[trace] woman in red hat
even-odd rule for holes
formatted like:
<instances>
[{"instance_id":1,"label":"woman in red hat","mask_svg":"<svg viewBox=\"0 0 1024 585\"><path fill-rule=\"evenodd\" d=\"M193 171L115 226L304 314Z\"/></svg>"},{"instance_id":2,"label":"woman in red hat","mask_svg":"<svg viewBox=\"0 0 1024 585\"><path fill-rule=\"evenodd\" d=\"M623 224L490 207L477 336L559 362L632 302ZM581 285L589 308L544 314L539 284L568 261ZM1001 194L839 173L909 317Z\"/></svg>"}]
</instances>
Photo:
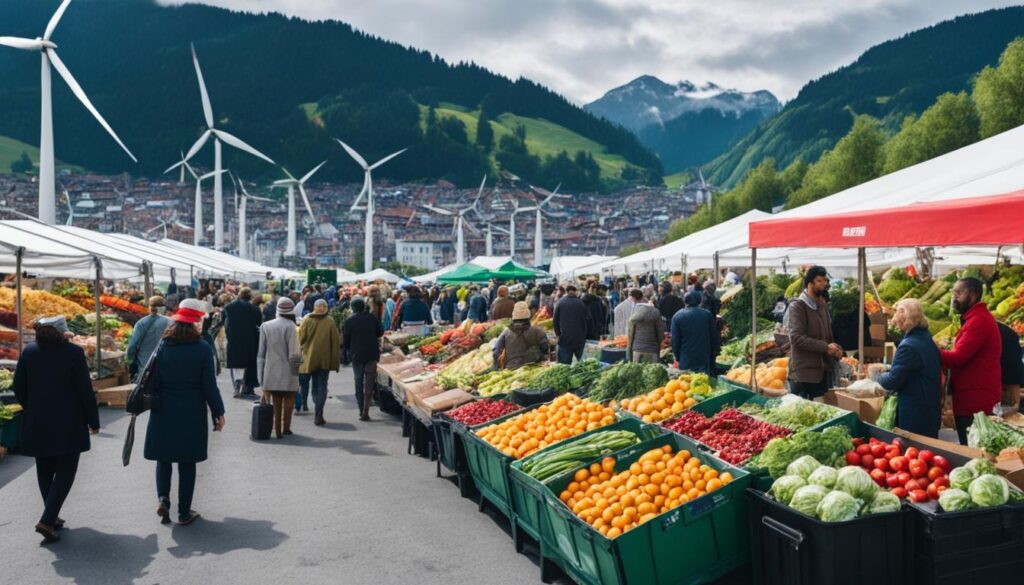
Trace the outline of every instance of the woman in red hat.
<instances>
[{"instance_id":1,"label":"woman in red hat","mask_svg":"<svg viewBox=\"0 0 1024 585\"><path fill-rule=\"evenodd\" d=\"M144 457L157 462L156 476L159 505L157 512L163 523L170 523L172 463L178 463L178 522L182 525L192 524L200 515L191 508L196 478L196 463L207 460L208 430L207 409L212 416L214 431L223 430L225 410L216 381L216 368L213 348L201 338L202 324L207 315L205 303L195 298L182 301L162 337L162 342L156 351L154 378L155 392L160 398L160 408L151 411L147 428Z\"/></svg>"}]
</instances>

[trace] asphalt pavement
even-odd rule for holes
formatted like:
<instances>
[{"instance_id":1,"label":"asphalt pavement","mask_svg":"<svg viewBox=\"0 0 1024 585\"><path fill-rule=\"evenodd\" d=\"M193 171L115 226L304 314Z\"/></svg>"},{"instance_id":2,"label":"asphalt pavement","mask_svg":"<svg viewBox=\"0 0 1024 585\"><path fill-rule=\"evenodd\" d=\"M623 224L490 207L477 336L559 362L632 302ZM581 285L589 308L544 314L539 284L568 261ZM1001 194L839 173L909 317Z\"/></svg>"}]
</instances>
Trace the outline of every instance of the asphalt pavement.
<instances>
[{"instance_id":1,"label":"asphalt pavement","mask_svg":"<svg viewBox=\"0 0 1024 585\"><path fill-rule=\"evenodd\" d=\"M505 518L478 511L475 501L461 497L452 480L435 477L435 463L407 453L407 439L402 438L400 421L373 408L370 422L357 421L351 369L345 368L330 377L325 427L314 427L312 413L294 416L293 436L256 443L249 438L251 402L231 398L227 372L218 379L227 409L227 425L222 433L211 433L209 460L200 464L193 508L203 515L193 526L160 525L156 513L155 464L142 458L146 414L138 419L135 452L131 465L123 468L120 455L129 417L118 409L101 408L102 430L82 458L77 479L61 515L68 523L60 542L43 546L33 528L42 510L32 460L14 454L0 461L0 584L76 585L179 584L407 584L411 585L493 583L505 585L540 583L536 551L516 554ZM171 498L176 503L176 478Z\"/></svg>"}]
</instances>

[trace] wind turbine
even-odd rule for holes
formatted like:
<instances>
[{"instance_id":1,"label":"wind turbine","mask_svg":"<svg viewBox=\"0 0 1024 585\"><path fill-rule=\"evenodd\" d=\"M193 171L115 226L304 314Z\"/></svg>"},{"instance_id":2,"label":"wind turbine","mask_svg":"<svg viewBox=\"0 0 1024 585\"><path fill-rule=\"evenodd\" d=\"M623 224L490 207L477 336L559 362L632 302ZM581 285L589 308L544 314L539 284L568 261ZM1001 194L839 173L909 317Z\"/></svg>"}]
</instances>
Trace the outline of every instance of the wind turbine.
<instances>
[{"instance_id":1,"label":"wind turbine","mask_svg":"<svg viewBox=\"0 0 1024 585\"><path fill-rule=\"evenodd\" d=\"M74 212L69 193L66 188L62 185L62 194L61 200L67 204L68 212L68 217L65 224L67 226L71 226L73 222Z\"/></svg>"},{"instance_id":2,"label":"wind turbine","mask_svg":"<svg viewBox=\"0 0 1024 585\"><path fill-rule=\"evenodd\" d=\"M38 215L40 220L47 224L54 224L56 220L55 166L52 111L51 65L64 80L77 98L133 161L137 162L136 158L127 148L91 102L81 87L56 53L57 46L50 39L71 0L64 0L50 19L42 37L34 39L0 36L0 44L17 49L41 52L41 108L39 190Z\"/></svg>"},{"instance_id":3,"label":"wind turbine","mask_svg":"<svg viewBox=\"0 0 1024 585\"><path fill-rule=\"evenodd\" d=\"M372 179L372 171L408 149L403 149L387 156L371 165L357 152L339 139L334 138L346 151L364 170L364 183L360 193L349 211L366 210L365 223L364 248L364 273L368 273L373 270L373 219L375 207ZM366 201L364 205L360 205L365 195Z\"/></svg>"},{"instance_id":4,"label":"wind turbine","mask_svg":"<svg viewBox=\"0 0 1024 585\"><path fill-rule=\"evenodd\" d=\"M171 217L171 218L163 220L156 226L145 231L145 234L149 234L159 229L163 228L163 239L167 239L168 235L167 229L170 224L175 223L178 227L182 227L186 229L192 229L192 228L176 223L178 218L176 210Z\"/></svg>"},{"instance_id":5,"label":"wind turbine","mask_svg":"<svg viewBox=\"0 0 1024 585\"><path fill-rule=\"evenodd\" d=\"M189 160L198 153L213 134L214 140L214 154L215 158L214 169L214 237L214 249L222 249L224 244L223 220L222 150L221 145L222 141L230 146L248 153L271 164L276 164L269 158L238 138L220 129L216 129L211 103L198 60L194 45L192 45L192 57L197 76L202 102L204 117L207 129L194 144L184 159Z\"/></svg>"},{"instance_id":6,"label":"wind turbine","mask_svg":"<svg viewBox=\"0 0 1024 585\"><path fill-rule=\"evenodd\" d=\"M496 231L507 235L512 233L510 231L500 227L490 222L487 221L485 231L485 255L489 257L493 255L493 238L492 231Z\"/></svg>"},{"instance_id":7,"label":"wind turbine","mask_svg":"<svg viewBox=\"0 0 1024 585\"><path fill-rule=\"evenodd\" d=\"M240 177L236 180L234 175L228 174L236 188L236 200L237 198L237 187L240 186L242 191L242 196L237 208L239 230L238 237L238 249L239 257L245 259L249 259L248 248L248 243L246 234L247 214L247 203L249 199L269 202L273 200L268 198L253 196L248 193ZM292 211L291 216L294 216L293 207L291 204Z\"/></svg>"},{"instance_id":8,"label":"wind turbine","mask_svg":"<svg viewBox=\"0 0 1024 585\"><path fill-rule=\"evenodd\" d=\"M185 173L187 169L194 179L197 176L194 169L188 162L183 152L180 151L180 161L166 169L163 174L168 174L176 168L180 169L180 176L178 184L181 185L185 183Z\"/></svg>"},{"instance_id":9,"label":"wind turbine","mask_svg":"<svg viewBox=\"0 0 1024 585\"><path fill-rule=\"evenodd\" d=\"M485 175L478 191L478 194L471 205L453 212L448 210L429 205L421 205L425 208L440 215L454 217L453 228L456 239L456 263L460 265L465 262L465 242L464 229L467 227L476 232L475 228L466 222L465 215L470 211L475 211L479 217L481 215L478 208L478 203L483 191L486 181L486 175Z\"/></svg>"},{"instance_id":10,"label":"wind turbine","mask_svg":"<svg viewBox=\"0 0 1024 585\"><path fill-rule=\"evenodd\" d=\"M531 187L536 193L543 195L547 193L547 197L538 203L535 207L524 209L523 211L530 209L534 210L536 214L535 221L534 262L535 267L543 265L543 250L542 219L543 209L557 194L560 187L560 183L553 192L548 193L542 189Z\"/></svg>"},{"instance_id":11,"label":"wind turbine","mask_svg":"<svg viewBox=\"0 0 1024 585\"><path fill-rule=\"evenodd\" d=\"M699 177L701 185L701 192L703 197L709 208L712 206L712 195L711 191L708 187L703 176L701 169L698 169Z\"/></svg>"},{"instance_id":12,"label":"wind turbine","mask_svg":"<svg viewBox=\"0 0 1024 585\"><path fill-rule=\"evenodd\" d=\"M201 187L203 181L212 177L215 178L223 174L226 170L215 170L196 178L196 188L194 204L194 245L198 247L201 243L203 230L203 212L201 194Z\"/></svg>"},{"instance_id":13,"label":"wind turbine","mask_svg":"<svg viewBox=\"0 0 1024 585\"><path fill-rule=\"evenodd\" d=\"M295 187L297 187L300 193L307 211L312 221L315 233L319 234L319 226L311 207L303 185L328 161L323 161L300 179L296 179L287 169L281 168L289 178L276 181L271 185L276 188L288 187L288 226L286 256L295 256L297 252L296 233Z\"/></svg>"}]
</instances>

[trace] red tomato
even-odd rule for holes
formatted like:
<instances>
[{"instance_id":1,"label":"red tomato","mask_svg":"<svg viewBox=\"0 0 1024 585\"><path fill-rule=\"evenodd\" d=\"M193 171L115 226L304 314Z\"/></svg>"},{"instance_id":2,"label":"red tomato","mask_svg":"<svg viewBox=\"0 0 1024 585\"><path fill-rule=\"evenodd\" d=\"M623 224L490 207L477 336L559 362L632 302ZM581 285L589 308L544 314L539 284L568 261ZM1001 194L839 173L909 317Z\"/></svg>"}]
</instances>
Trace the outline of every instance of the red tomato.
<instances>
[{"instance_id":1,"label":"red tomato","mask_svg":"<svg viewBox=\"0 0 1024 585\"><path fill-rule=\"evenodd\" d=\"M927 476L928 468L926 464L918 459L910 459L908 466L909 471L914 478L921 478Z\"/></svg>"},{"instance_id":2,"label":"red tomato","mask_svg":"<svg viewBox=\"0 0 1024 585\"><path fill-rule=\"evenodd\" d=\"M862 455L860 456L866 455L871 453L871 446L866 444L858 445L855 450L856 450L857 454Z\"/></svg>"},{"instance_id":3,"label":"red tomato","mask_svg":"<svg viewBox=\"0 0 1024 585\"><path fill-rule=\"evenodd\" d=\"M945 471L938 467L931 467L928 471L927 476L930 481L934 481L937 479L946 475Z\"/></svg>"},{"instance_id":4,"label":"red tomato","mask_svg":"<svg viewBox=\"0 0 1024 585\"><path fill-rule=\"evenodd\" d=\"M899 438L895 438L892 442L891 444L901 449L902 451L903 444L903 440Z\"/></svg>"},{"instance_id":5,"label":"red tomato","mask_svg":"<svg viewBox=\"0 0 1024 585\"><path fill-rule=\"evenodd\" d=\"M906 465L907 459L903 456L893 457L890 461L890 467L893 471L900 472L904 471L906 469Z\"/></svg>"},{"instance_id":6,"label":"red tomato","mask_svg":"<svg viewBox=\"0 0 1024 585\"><path fill-rule=\"evenodd\" d=\"M949 487L950 483L948 476L945 475L935 479L933 483L940 487Z\"/></svg>"},{"instance_id":7,"label":"red tomato","mask_svg":"<svg viewBox=\"0 0 1024 585\"><path fill-rule=\"evenodd\" d=\"M855 466L859 466L861 463L861 456L854 451L855 450L851 450L846 453L845 459L848 465Z\"/></svg>"},{"instance_id":8,"label":"red tomato","mask_svg":"<svg viewBox=\"0 0 1024 585\"><path fill-rule=\"evenodd\" d=\"M924 502L928 500L928 495L926 491L922 489L917 489L909 492L910 497L913 502L919 503Z\"/></svg>"},{"instance_id":9,"label":"red tomato","mask_svg":"<svg viewBox=\"0 0 1024 585\"><path fill-rule=\"evenodd\" d=\"M871 446L871 454L875 457L883 457L886 451L886 445L880 443L876 443Z\"/></svg>"},{"instance_id":10,"label":"red tomato","mask_svg":"<svg viewBox=\"0 0 1024 585\"><path fill-rule=\"evenodd\" d=\"M918 458L927 464L931 464L934 457L934 453L926 449L922 449L918 454Z\"/></svg>"},{"instance_id":11,"label":"red tomato","mask_svg":"<svg viewBox=\"0 0 1024 585\"><path fill-rule=\"evenodd\" d=\"M882 442L878 439L874 437L870 437L869 440L868 444L871 445L878 443L880 443Z\"/></svg>"},{"instance_id":12,"label":"red tomato","mask_svg":"<svg viewBox=\"0 0 1024 585\"><path fill-rule=\"evenodd\" d=\"M939 485L936 490L939 495L941 495L945 490L949 489L949 486L943 485Z\"/></svg>"},{"instance_id":13,"label":"red tomato","mask_svg":"<svg viewBox=\"0 0 1024 585\"><path fill-rule=\"evenodd\" d=\"M902 499L907 497L908 493L906 489L902 487L896 487L890 490L890 491L899 498Z\"/></svg>"},{"instance_id":14,"label":"red tomato","mask_svg":"<svg viewBox=\"0 0 1024 585\"><path fill-rule=\"evenodd\" d=\"M880 469L874 469L870 471L870 475L874 481L882 487L886 487L886 481L885 472Z\"/></svg>"},{"instance_id":15,"label":"red tomato","mask_svg":"<svg viewBox=\"0 0 1024 585\"><path fill-rule=\"evenodd\" d=\"M914 459L918 458L919 452L918 448L912 447L908 447L904 454L908 459Z\"/></svg>"},{"instance_id":16,"label":"red tomato","mask_svg":"<svg viewBox=\"0 0 1024 585\"><path fill-rule=\"evenodd\" d=\"M892 458L900 455L899 448L892 446L887 449L885 457L887 459L892 459Z\"/></svg>"},{"instance_id":17,"label":"red tomato","mask_svg":"<svg viewBox=\"0 0 1024 585\"><path fill-rule=\"evenodd\" d=\"M897 474L899 484L904 485L912 479L910 473L902 471ZM890 466L892 463L890 461Z\"/></svg>"},{"instance_id":18,"label":"red tomato","mask_svg":"<svg viewBox=\"0 0 1024 585\"><path fill-rule=\"evenodd\" d=\"M900 486L897 474L893 473L889 473L891 474L887 474L886 483L889 488L896 488Z\"/></svg>"},{"instance_id":19,"label":"red tomato","mask_svg":"<svg viewBox=\"0 0 1024 585\"><path fill-rule=\"evenodd\" d=\"M874 468L874 464L875 458L872 454L866 454L861 457L861 465L866 469L870 470Z\"/></svg>"},{"instance_id":20,"label":"red tomato","mask_svg":"<svg viewBox=\"0 0 1024 585\"><path fill-rule=\"evenodd\" d=\"M853 440L852 438L852 443L855 448L862 444L864 444L864 440L860 438L854 438Z\"/></svg>"},{"instance_id":21,"label":"red tomato","mask_svg":"<svg viewBox=\"0 0 1024 585\"><path fill-rule=\"evenodd\" d=\"M940 487L933 483L928 486L926 491L928 495L929 499L937 500L939 495L938 487Z\"/></svg>"},{"instance_id":22,"label":"red tomato","mask_svg":"<svg viewBox=\"0 0 1024 585\"><path fill-rule=\"evenodd\" d=\"M904 487L908 492L912 492L915 490L919 489L924 486L920 486L917 480L912 479L905 482Z\"/></svg>"},{"instance_id":23,"label":"red tomato","mask_svg":"<svg viewBox=\"0 0 1024 585\"><path fill-rule=\"evenodd\" d=\"M947 474L952 470L952 466L948 460L944 456L940 455L935 455L932 460L932 465L942 468Z\"/></svg>"},{"instance_id":24,"label":"red tomato","mask_svg":"<svg viewBox=\"0 0 1024 585\"><path fill-rule=\"evenodd\" d=\"M890 470L889 465L889 461L883 457L884 458L876 458L874 461L874 467L883 471L883 472L887 472Z\"/></svg>"}]
</instances>

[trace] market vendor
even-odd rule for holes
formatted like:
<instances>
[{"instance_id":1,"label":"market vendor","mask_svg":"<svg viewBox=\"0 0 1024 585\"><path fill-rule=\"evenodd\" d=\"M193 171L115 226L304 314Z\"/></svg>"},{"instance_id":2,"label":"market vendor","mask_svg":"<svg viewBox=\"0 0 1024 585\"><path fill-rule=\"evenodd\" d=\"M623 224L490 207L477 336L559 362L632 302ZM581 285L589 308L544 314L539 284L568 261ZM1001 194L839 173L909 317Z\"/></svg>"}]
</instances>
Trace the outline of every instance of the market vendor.
<instances>
[{"instance_id":1,"label":"market vendor","mask_svg":"<svg viewBox=\"0 0 1024 585\"><path fill-rule=\"evenodd\" d=\"M877 379L878 384L897 395L897 426L907 431L936 438L941 424L941 390L939 351L934 342L928 328L928 320L918 299L906 299L898 302L892 322L904 335L896 351L890 371L880 375Z\"/></svg>"},{"instance_id":2,"label":"market vendor","mask_svg":"<svg viewBox=\"0 0 1024 585\"><path fill-rule=\"evenodd\" d=\"M1024 359L1019 336L1013 329L1004 323L997 322L1001 337L1001 353L1002 403L1004 410L1016 411L1020 406L1020 395L1021 387L1024 383Z\"/></svg>"},{"instance_id":3,"label":"market vendor","mask_svg":"<svg viewBox=\"0 0 1024 585\"><path fill-rule=\"evenodd\" d=\"M530 320L531 315L527 302L521 301L515 304L512 314L512 323L498 338L492 351L495 364L500 364L500 354L504 353L504 368L513 370L528 364L544 362L549 354L550 348L546 332L541 327L532 326Z\"/></svg>"}]
</instances>

